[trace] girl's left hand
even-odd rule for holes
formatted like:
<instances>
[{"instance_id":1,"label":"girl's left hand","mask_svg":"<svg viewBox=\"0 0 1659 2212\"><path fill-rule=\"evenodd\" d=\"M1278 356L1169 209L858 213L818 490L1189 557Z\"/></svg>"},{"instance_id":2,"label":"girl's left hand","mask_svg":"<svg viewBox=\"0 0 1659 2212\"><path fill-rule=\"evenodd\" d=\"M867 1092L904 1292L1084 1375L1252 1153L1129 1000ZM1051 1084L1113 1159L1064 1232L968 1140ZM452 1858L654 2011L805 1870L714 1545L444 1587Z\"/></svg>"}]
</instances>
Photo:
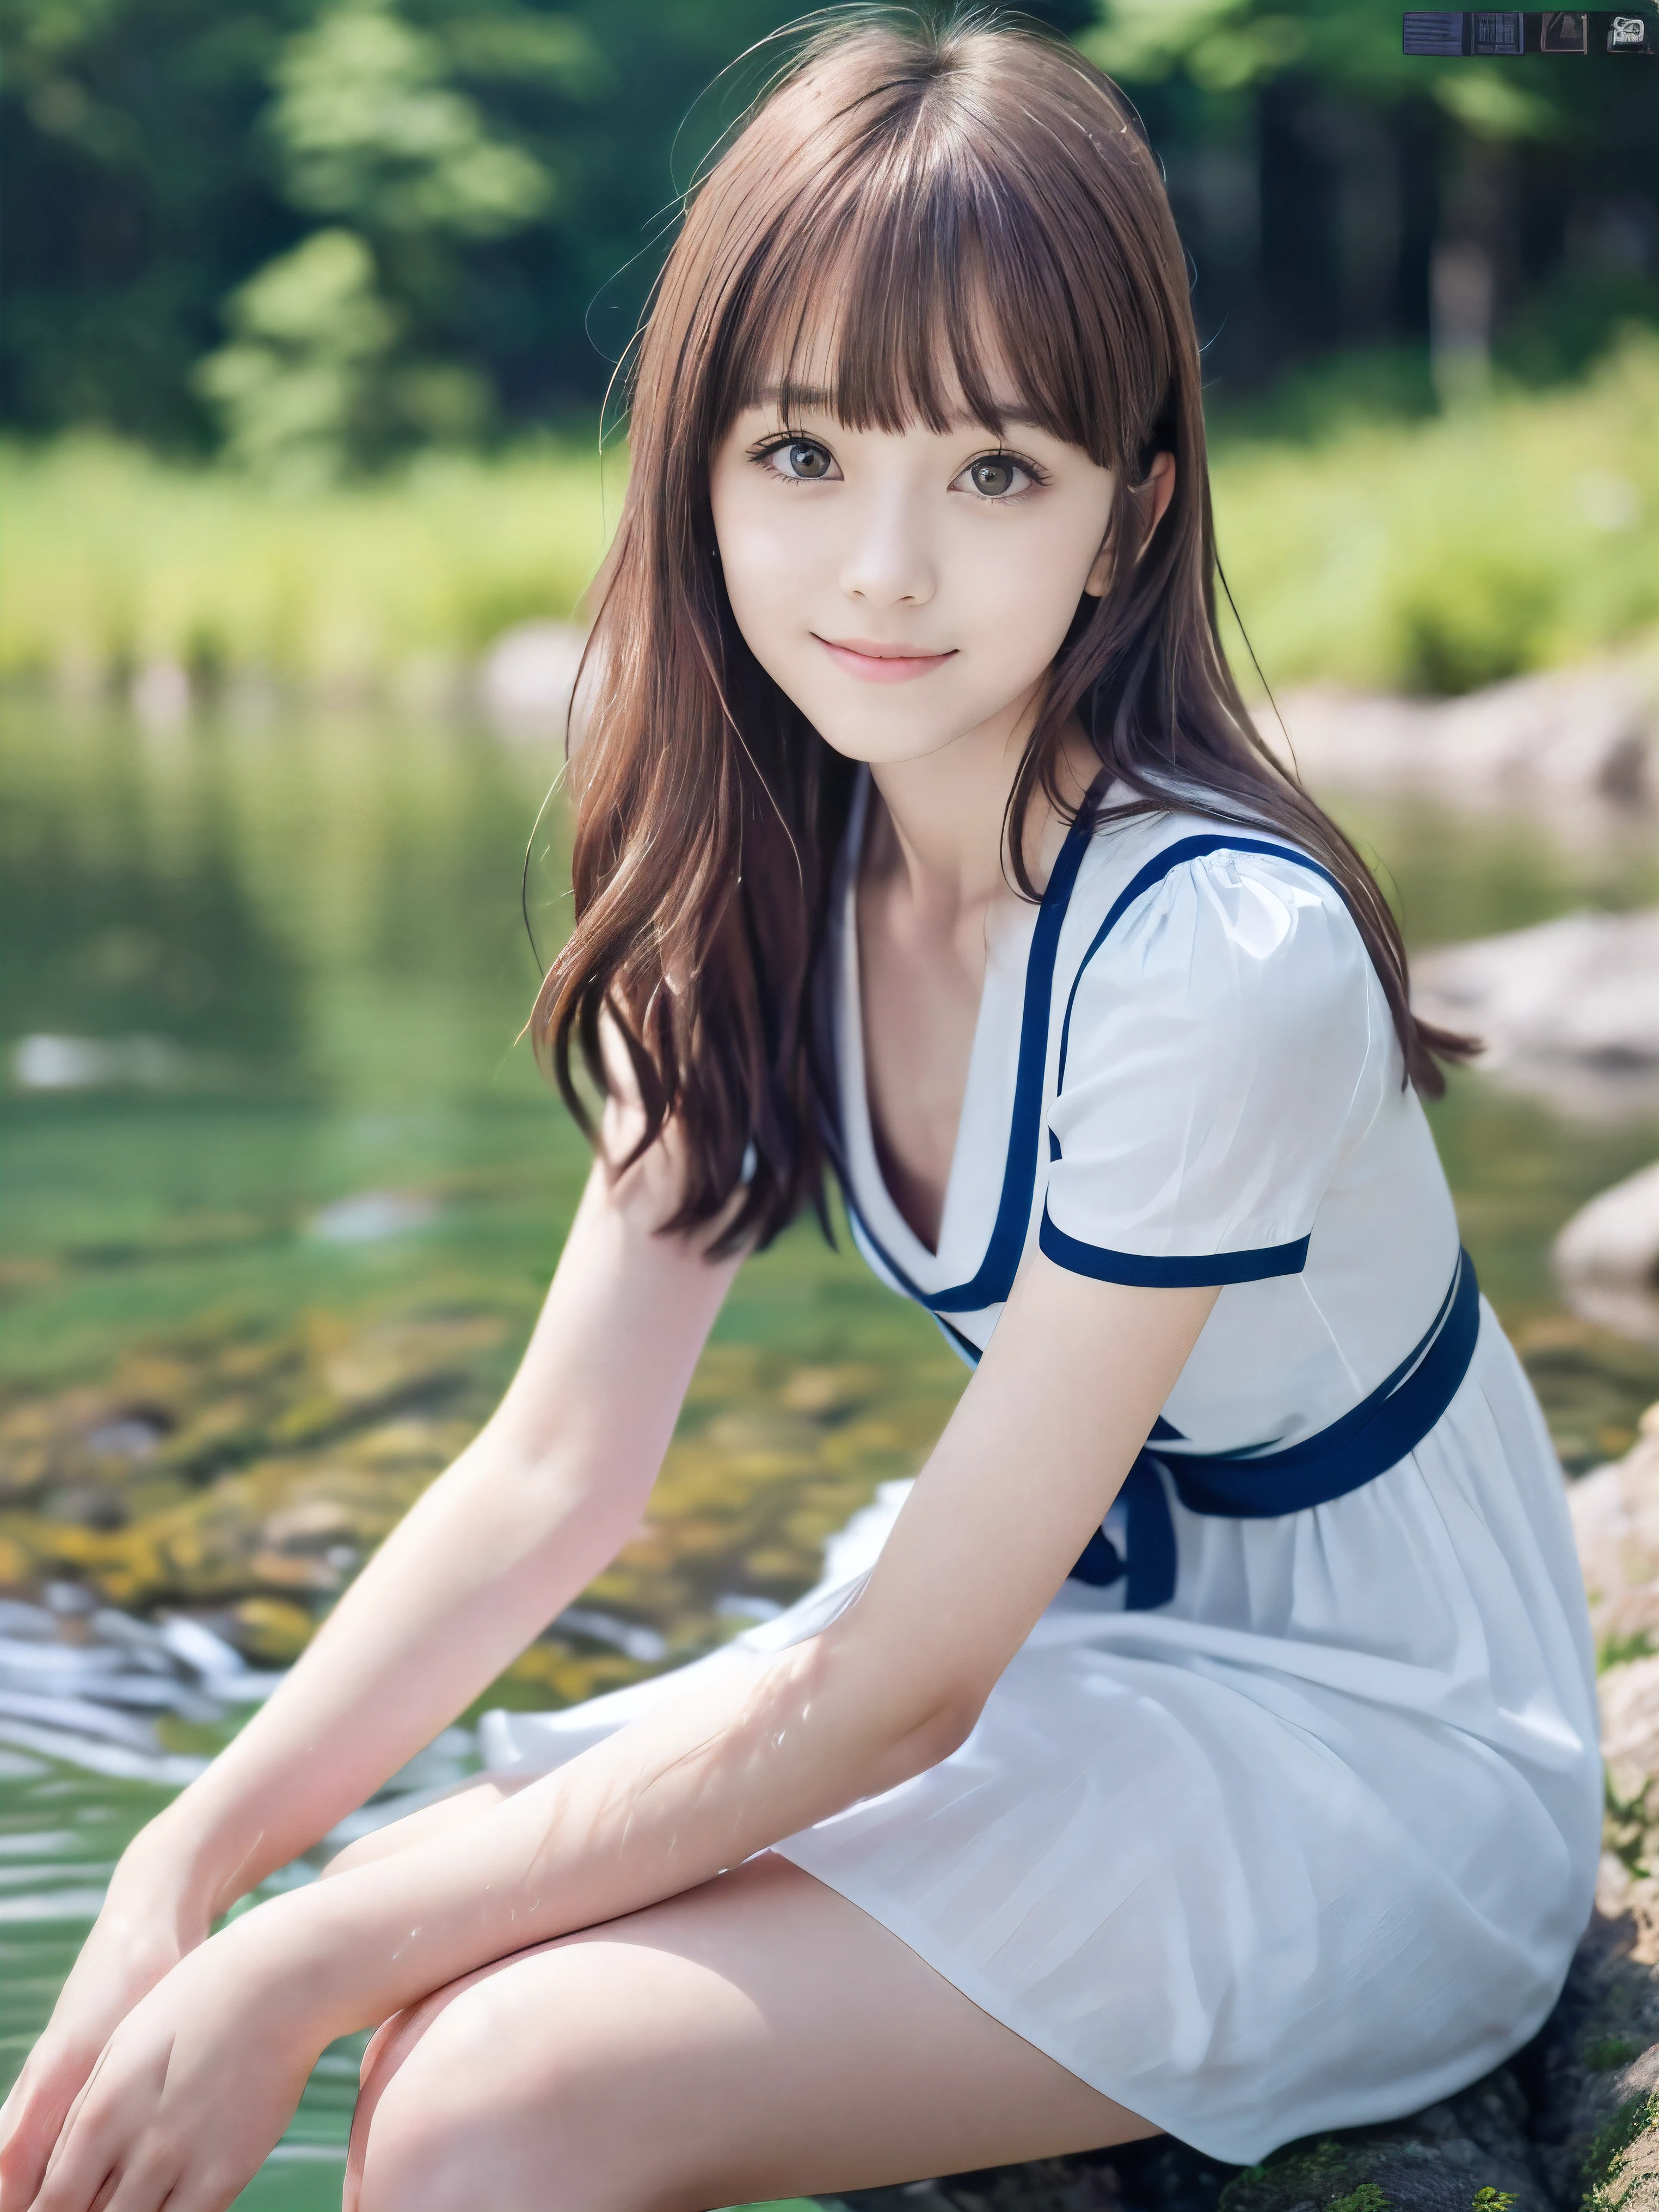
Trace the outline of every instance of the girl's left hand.
<instances>
[{"instance_id":1,"label":"girl's left hand","mask_svg":"<svg viewBox=\"0 0 1659 2212\"><path fill-rule=\"evenodd\" d=\"M246 1923L237 1923L180 1961L118 2025L68 2116L35 2197L15 2212L222 2212L252 2179L291 2118L314 2060L331 2035L301 1999L293 1971L275 1972L269 1945L236 1940Z\"/></svg>"}]
</instances>

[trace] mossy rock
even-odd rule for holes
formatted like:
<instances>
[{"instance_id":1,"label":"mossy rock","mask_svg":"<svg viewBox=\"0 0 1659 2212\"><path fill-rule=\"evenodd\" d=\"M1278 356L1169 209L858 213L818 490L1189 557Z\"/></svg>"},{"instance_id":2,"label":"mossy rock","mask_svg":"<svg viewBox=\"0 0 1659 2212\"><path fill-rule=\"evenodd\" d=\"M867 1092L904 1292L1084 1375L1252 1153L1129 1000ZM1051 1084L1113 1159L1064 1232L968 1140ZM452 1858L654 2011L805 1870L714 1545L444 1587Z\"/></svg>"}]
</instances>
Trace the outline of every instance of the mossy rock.
<instances>
[{"instance_id":1,"label":"mossy rock","mask_svg":"<svg viewBox=\"0 0 1659 2212\"><path fill-rule=\"evenodd\" d=\"M1244 2170L1223 2192L1220 2212L1554 2212L1554 2200L1529 2140L1530 2114L1512 2072L1502 2068L1470 2088L1405 2119L1290 2145L1262 2165Z\"/></svg>"},{"instance_id":2,"label":"mossy rock","mask_svg":"<svg viewBox=\"0 0 1659 2212\"><path fill-rule=\"evenodd\" d=\"M1402 2121L1293 2142L1256 2167L1233 2169L1168 2137L1107 2151L949 2176L930 2182L821 2200L854 2212L1561 2212L1528 2139L1529 2110L1512 2073L1502 2068L1465 2092ZM1610 2197L1592 2212L1619 2212Z\"/></svg>"},{"instance_id":3,"label":"mossy rock","mask_svg":"<svg viewBox=\"0 0 1659 2212\"><path fill-rule=\"evenodd\" d=\"M1653 2212L1659 2204L1659 2093L1645 2089L1625 2100L1595 2139L1583 2163L1583 2212Z\"/></svg>"},{"instance_id":4,"label":"mossy rock","mask_svg":"<svg viewBox=\"0 0 1659 2212\"><path fill-rule=\"evenodd\" d=\"M1597 1912L1578 1949L1560 2002L1538 2044L1540 2085L1533 2121L1537 2154L1560 2204L1592 2212L1659 2212L1659 1971L1652 1879L1623 1882L1626 1909L1614 1916ZM1611 1890L1613 1869L1604 1871L1604 1891Z\"/></svg>"}]
</instances>

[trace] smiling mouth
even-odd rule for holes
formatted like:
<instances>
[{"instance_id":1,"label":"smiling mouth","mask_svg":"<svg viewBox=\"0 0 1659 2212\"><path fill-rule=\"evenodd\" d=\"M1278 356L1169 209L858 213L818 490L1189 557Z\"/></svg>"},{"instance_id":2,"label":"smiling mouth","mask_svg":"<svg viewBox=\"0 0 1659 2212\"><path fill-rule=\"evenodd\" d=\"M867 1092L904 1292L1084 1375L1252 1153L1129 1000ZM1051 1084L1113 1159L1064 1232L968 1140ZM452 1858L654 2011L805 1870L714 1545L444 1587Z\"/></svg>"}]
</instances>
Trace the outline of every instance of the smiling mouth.
<instances>
[{"instance_id":1,"label":"smiling mouth","mask_svg":"<svg viewBox=\"0 0 1659 2212\"><path fill-rule=\"evenodd\" d=\"M929 652L864 640L832 640L812 634L839 666L864 681L881 683L904 682L932 672L955 656L955 647L940 652Z\"/></svg>"}]
</instances>

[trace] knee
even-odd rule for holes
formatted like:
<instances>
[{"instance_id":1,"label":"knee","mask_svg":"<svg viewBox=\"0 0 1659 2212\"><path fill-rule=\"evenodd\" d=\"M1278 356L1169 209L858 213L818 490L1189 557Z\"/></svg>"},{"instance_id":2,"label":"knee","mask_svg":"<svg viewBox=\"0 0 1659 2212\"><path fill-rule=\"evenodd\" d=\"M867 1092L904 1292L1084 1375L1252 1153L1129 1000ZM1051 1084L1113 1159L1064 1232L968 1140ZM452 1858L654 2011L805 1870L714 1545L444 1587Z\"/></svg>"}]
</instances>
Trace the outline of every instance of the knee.
<instances>
[{"instance_id":1,"label":"knee","mask_svg":"<svg viewBox=\"0 0 1659 2212\"><path fill-rule=\"evenodd\" d=\"M627 2066L607 2065L603 2053L584 2045L580 2016L570 2020L570 2033L550 2039L548 2021L538 2022L533 2069L518 2063L526 2045L491 1975L434 1996L395 2030L366 2067L348 2206L358 2212L474 2212L499 2206L518 2212L676 2212L684 2204L673 2174L657 2171L653 2147L628 2119Z\"/></svg>"}]
</instances>

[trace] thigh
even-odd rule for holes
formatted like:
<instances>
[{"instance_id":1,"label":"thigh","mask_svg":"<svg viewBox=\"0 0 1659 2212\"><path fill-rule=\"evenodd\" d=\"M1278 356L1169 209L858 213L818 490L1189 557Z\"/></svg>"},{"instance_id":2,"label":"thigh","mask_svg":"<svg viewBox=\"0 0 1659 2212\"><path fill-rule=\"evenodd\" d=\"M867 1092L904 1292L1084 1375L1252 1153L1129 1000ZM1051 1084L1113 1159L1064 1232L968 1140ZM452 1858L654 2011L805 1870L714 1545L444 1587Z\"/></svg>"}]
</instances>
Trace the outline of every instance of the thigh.
<instances>
[{"instance_id":1,"label":"thigh","mask_svg":"<svg viewBox=\"0 0 1659 2212\"><path fill-rule=\"evenodd\" d=\"M527 2212L705 2212L708 2207L875 2185L1107 2145L1156 2132L977 2008L880 1924L787 1861L768 1855L681 1897L483 1969L387 2026L367 2058L347 2184L346 2212L473 2212L483 2203Z\"/></svg>"}]
</instances>

